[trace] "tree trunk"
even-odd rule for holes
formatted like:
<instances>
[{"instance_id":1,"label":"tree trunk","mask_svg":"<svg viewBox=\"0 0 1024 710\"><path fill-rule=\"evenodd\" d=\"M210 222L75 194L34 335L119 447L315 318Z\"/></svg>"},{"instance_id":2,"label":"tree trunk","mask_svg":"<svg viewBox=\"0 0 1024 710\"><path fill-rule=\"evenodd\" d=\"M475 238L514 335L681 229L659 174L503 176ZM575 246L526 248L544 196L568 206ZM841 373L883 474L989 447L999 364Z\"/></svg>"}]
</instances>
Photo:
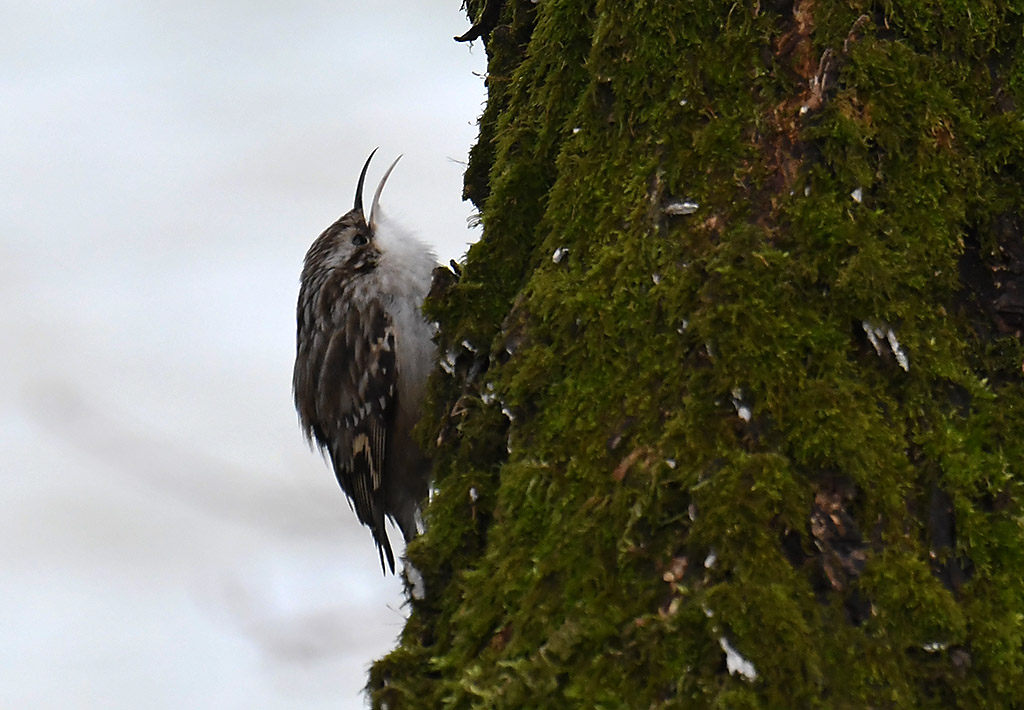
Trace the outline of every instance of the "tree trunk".
<instances>
[{"instance_id":1,"label":"tree trunk","mask_svg":"<svg viewBox=\"0 0 1024 710\"><path fill-rule=\"evenodd\" d=\"M425 577L426 598L414 602L398 649L374 666L369 687L376 706L389 708L1024 707L1024 339L1024 129L1018 107L1024 95L1024 22L1018 2L786 1L476 0L467 3L489 53L489 98L466 177L466 195L479 206L485 231L446 290L438 288L427 309L441 324L443 360L421 435L436 448L436 491L428 510L429 531L409 548L409 558Z\"/></svg>"}]
</instances>

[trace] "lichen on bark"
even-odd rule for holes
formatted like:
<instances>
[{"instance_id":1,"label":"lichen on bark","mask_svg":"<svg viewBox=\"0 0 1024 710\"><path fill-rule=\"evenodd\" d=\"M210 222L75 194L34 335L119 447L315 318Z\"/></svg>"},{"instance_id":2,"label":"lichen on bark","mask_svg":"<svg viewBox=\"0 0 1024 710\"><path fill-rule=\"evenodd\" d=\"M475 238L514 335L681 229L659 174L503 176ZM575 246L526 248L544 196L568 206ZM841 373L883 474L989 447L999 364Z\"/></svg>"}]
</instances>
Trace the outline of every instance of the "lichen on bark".
<instances>
[{"instance_id":1,"label":"lichen on bark","mask_svg":"<svg viewBox=\"0 0 1024 710\"><path fill-rule=\"evenodd\" d=\"M479 207L485 232L463 260L460 277L426 306L440 325L445 367L432 380L432 409L420 432L436 451L436 489L427 512L428 530L407 552L426 580L427 598L414 602L398 647L371 670L370 693L376 707L394 708L649 707L1013 707L1024 703L1024 377L1024 195L1024 128L1018 108L1024 89L1024 20L1017 4L925 1L668 2L591 0L505 0L486 42L489 98L467 173L466 195ZM495 2L467 2L471 21Z\"/></svg>"}]
</instances>

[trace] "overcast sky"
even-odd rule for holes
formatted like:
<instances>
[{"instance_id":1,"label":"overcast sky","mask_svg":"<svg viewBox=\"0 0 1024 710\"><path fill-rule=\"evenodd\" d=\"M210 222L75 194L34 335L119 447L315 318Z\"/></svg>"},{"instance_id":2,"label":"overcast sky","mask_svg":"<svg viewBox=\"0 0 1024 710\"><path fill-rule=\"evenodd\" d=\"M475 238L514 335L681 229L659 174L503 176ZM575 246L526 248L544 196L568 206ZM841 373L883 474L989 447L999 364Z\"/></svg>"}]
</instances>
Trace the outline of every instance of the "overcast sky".
<instances>
[{"instance_id":1,"label":"overcast sky","mask_svg":"<svg viewBox=\"0 0 1024 710\"><path fill-rule=\"evenodd\" d=\"M388 162L404 153L381 201L390 213L435 246L442 261L459 257L478 235L465 226L473 208L460 200L462 172L484 98L485 51L451 41L469 27L457 0L146 2L0 2L0 457L0 706L21 708L360 708L368 663L390 650L404 618L399 581L382 575L370 533L359 526L325 463L304 446L290 399L295 300L302 257L315 235L351 206L358 172L369 150L381 146L366 182L375 185Z\"/></svg>"}]
</instances>

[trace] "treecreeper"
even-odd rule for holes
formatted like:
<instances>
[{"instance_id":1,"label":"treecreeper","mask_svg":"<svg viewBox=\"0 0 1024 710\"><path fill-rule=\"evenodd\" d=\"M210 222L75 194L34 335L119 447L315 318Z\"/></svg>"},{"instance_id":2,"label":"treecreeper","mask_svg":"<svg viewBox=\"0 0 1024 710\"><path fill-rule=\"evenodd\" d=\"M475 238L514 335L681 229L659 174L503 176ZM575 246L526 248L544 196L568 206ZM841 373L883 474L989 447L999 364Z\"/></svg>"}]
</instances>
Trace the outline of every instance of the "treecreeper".
<instances>
[{"instance_id":1,"label":"treecreeper","mask_svg":"<svg viewBox=\"0 0 1024 710\"><path fill-rule=\"evenodd\" d=\"M370 528L383 565L395 571L394 553L385 528L385 517L393 519L407 542L419 532L421 504L428 492L430 461L411 435L422 409L427 378L435 362L434 327L425 320L421 311L437 263L433 251L414 235L383 215L378 200L398 158L386 171L375 192L368 216L364 215L362 195L364 181L374 150L359 175L353 208L331 225L312 243L304 259L297 308L297 338L293 382L294 401L306 440L326 455L360 522Z\"/></svg>"}]
</instances>

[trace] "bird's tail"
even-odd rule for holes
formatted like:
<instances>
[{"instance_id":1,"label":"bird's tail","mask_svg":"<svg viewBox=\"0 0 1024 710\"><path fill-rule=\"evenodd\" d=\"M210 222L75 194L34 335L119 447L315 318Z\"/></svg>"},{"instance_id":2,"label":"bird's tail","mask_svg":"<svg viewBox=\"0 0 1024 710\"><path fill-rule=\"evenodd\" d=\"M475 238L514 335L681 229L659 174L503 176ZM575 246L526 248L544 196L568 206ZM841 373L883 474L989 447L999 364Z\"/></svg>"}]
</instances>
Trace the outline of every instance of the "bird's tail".
<instances>
[{"instance_id":1,"label":"bird's tail","mask_svg":"<svg viewBox=\"0 0 1024 710\"><path fill-rule=\"evenodd\" d=\"M385 529L383 509L380 509L376 520L372 529L373 536L378 548L382 570L386 575L388 567L393 574L395 571L395 560L392 548ZM385 556L387 561L387 567L385 567Z\"/></svg>"}]
</instances>

